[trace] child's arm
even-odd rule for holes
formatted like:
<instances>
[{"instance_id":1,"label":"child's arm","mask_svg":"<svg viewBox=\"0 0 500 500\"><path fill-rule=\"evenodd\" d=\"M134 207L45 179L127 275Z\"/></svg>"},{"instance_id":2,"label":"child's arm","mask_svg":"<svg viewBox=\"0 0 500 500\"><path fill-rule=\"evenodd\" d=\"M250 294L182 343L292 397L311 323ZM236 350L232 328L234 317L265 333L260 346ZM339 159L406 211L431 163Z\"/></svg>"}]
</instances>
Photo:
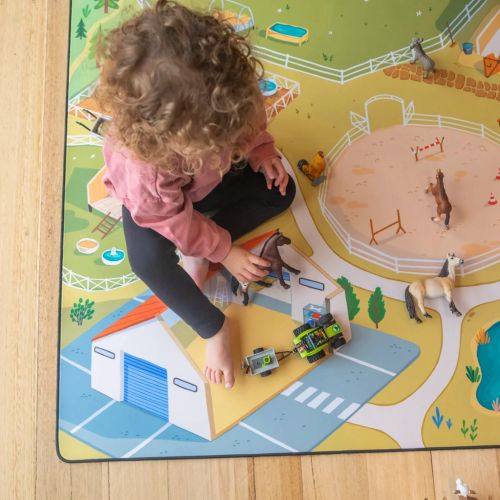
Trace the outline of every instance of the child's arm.
<instances>
[{"instance_id":1,"label":"child's arm","mask_svg":"<svg viewBox=\"0 0 500 500\"><path fill-rule=\"evenodd\" d=\"M228 231L222 228L193 208L192 202L184 193L182 188L186 183L187 179L183 177L173 177L167 176L157 186L157 196L149 196L134 208L130 210L133 218L138 225L150 228L172 241L183 254L196 257L203 257L213 262L219 262L225 258L231 249L231 237Z\"/></svg>"}]
</instances>

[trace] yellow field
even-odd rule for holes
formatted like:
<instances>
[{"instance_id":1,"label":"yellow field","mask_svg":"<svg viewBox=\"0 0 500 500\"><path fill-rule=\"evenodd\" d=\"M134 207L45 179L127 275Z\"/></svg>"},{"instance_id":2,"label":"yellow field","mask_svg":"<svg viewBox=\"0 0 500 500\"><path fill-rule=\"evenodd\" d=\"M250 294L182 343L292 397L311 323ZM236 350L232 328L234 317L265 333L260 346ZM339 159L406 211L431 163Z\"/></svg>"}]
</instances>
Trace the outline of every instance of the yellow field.
<instances>
[{"instance_id":1,"label":"yellow field","mask_svg":"<svg viewBox=\"0 0 500 500\"><path fill-rule=\"evenodd\" d=\"M313 450L317 452L326 451L361 450L377 450L400 449L400 447L393 439L383 432L378 430L368 428L346 422Z\"/></svg>"}]
</instances>

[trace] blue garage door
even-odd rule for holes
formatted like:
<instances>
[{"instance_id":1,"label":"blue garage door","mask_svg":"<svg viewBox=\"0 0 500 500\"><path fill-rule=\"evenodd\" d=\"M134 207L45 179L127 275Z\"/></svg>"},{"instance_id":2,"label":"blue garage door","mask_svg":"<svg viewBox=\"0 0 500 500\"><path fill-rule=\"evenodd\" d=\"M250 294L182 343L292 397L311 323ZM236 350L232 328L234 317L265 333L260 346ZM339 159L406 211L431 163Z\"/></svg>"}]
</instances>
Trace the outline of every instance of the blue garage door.
<instances>
[{"instance_id":1,"label":"blue garage door","mask_svg":"<svg viewBox=\"0 0 500 500\"><path fill-rule=\"evenodd\" d=\"M124 365L124 400L129 403L138 407L163 419L168 420L168 397L167 370L164 368L129 354L125 352Z\"/></svg>"}]
</instances>

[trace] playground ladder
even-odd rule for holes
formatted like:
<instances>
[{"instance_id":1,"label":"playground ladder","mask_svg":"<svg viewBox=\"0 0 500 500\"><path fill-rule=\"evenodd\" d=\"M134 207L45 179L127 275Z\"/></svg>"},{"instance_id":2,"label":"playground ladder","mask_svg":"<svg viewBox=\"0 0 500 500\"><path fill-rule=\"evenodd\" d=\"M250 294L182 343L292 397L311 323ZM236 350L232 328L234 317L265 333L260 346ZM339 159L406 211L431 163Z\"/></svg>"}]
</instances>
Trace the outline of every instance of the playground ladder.
<instances>
[{"instance_id":1,"label":"playground ladder","mask_svg":"<svg viewBox=\"0 0 500 500\"><path fill-rule=\"evenodd\" d=\"M121 215L118 219L114 219L111 215L111 212L108 212L100 221L95 228L91 231L92 233L96 231L102 233L101 239L104 239L114 228L121 220Z\"/></svg>"}]
</instances>

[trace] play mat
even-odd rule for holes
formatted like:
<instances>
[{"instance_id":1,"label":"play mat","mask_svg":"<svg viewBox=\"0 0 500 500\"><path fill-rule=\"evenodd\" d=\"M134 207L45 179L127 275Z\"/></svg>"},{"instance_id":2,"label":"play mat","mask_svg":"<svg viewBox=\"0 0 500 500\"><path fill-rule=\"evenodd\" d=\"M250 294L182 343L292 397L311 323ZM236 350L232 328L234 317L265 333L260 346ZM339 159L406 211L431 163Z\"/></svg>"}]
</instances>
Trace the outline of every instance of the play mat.
<instances>
[{"instance_id":1,"label":"play mat","mask_svg":"<svg viewBox=\"0 0 500 500\"><path fill-rule=\"evenodd\" d=\"M237 376L233 390L209 384L202 374L204 342L133 274L127 258L119 204L107 195L102 180L106 167L102 153L101 125L106 119L92 97L99 71L95 55L105 50L107 32L151 3L146 0L73 0L71 13L64 202L64 234L59 338L58 453L66 461L275 454L493 446L500 445L500 176L500 7L497 0L317 0L314 10L301 0L207 0L194 5L222 13L237 31L248 32L267 73L260 85L265 96L269 128L298 187L296 199L288 212L244 237L240 243L257 253L278 227L293 243L279 248L284 261L302 272L283 274L287 290L270 274L271 287L250 286L250 304L244 307L241 295L233 295L226 272L214 266L204 292L231 319L234 326L232 347ZM453 302L463 316L452 314L446 298L426 299L428 318L415 306L421 325L408 317L406 286L417 279L437 277L450 252L465 262L457 266ZM434 194L424 192L439 170L444 174L444 186L453 208L447 230L444 215L437 222ZM425 79L425 61L411 62L421 47L409 48L414 38L436 63ZM327 344L310 345L323 337Z\"/></svg>"}]
</instances>

